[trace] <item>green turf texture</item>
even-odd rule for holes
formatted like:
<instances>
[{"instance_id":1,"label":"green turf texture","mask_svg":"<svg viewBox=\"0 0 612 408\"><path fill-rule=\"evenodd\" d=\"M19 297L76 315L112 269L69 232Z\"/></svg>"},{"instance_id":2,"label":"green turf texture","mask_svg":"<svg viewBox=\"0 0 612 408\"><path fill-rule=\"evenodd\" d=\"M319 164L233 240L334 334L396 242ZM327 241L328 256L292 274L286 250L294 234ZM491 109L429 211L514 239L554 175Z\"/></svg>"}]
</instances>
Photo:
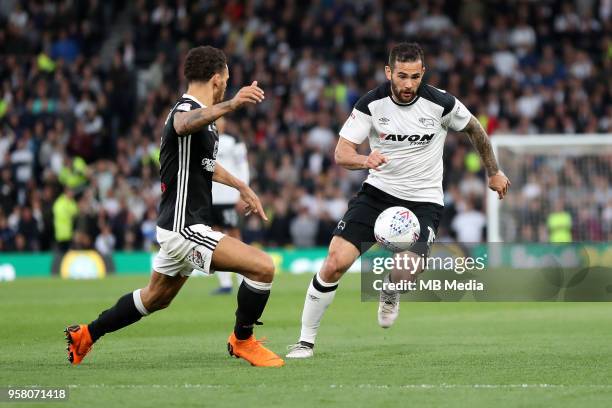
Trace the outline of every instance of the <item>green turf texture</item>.
<instances>
[{"instance_id":1,"label":"green turf texture","mask_svg":"<svg viewBox=\"0 0 612 408\"><path fill-rule=\"evenodd\" d=\"M290 361L281 369L254 368L244 361L227 356L226 341L234 322L235 296L209 297L217 279L191 277L170 307L123 330L103 337L80 367L68 366L62 329L69 324L90 321L122 295L146 284L147 277L114 277L98 281L64 281L57 279L28 279L0 283L0 386L70 386L68 403L0 403L0 408L5 406L118 407L212 406L217 407L322 407L337 406L370 407L389 406L528 407L612 407L612 305L604 303L402 303L400 319L387 331L376 326L376 303L360 303L359 275L348 275L342 280L336 299L323 320L314 359ZM278 275L270 301L256 333L269 339L267 345L279 354L298 337L303 299L310 275Z\"/></svg>"}]
</instances>

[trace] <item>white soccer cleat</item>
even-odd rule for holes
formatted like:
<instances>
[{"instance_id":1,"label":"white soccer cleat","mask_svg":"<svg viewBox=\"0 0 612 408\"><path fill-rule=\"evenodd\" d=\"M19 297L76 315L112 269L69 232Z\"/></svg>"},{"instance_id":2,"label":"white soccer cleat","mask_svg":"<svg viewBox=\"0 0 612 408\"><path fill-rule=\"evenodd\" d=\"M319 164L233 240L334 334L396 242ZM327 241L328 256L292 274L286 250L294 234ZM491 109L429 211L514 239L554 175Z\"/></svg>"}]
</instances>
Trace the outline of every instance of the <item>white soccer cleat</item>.
<instances>
[{"instance_id":1,"label":"white soccer cleat","mask_svg":"<svg viewBox=\"0 0 612 408\"><path fill-rule=\"evenodd\" d=\"M314 354L314 348L302 344L298 342L298 343L288 346L289 352L286 354L286 358L301 359L312 358Z\"/></svg>"},{"instance_id":2,"label":"white soccer cleat","mask_svg":"<svg viewBox=\"0 0 612 408\"><path fill-rule=\"evenodd\" d=\"M381 290L380 293L380 299L378 311L378 321L379 325L383 328L388 328L393 325L399 314L400 302L400 293L388 294Z\"/></svg>"}]
</instances>

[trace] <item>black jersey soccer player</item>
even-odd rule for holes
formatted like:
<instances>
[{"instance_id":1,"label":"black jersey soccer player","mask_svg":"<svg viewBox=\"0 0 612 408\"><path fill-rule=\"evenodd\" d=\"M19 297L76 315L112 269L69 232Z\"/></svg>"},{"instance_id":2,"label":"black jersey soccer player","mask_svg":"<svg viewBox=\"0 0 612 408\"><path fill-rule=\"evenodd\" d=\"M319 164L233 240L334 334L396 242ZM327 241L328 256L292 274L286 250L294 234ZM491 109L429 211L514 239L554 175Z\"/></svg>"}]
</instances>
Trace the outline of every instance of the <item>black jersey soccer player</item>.
<instances>
[{"instance_id":1,"label":"black jersey soccer player","mask_svg":"<svg viewBox=\"0 0 612 408\"><path fill-rule=\"evenodd\" d=\"M157 238L161 248L154 260L151 278L147 286L124 295L113 307L104 311L91 323L66 327L68 359L73 364L79 364L99 337L139 321L144 316L167 307L179 291L194 269L210 274L216 270L230 270L241 274L244 278L238 292L235 325L227 344L230 354L244 359L256 366L282 366L284 361L254 338L253 329L264 310L269 296L274 273L274 264L267 254L238 240L211 229L212 181L218 182L236 188L247 205L247 210L267 220L259 199L249 186L232 175L216 162L219 138L214 120L246 104L255 104L264 100L264 93L255 82L243 88L230 100L223 102L229 73L224 52L213 47L202 46L189 50L184 65L184 74L188 82L188 89L178 100L168 115L163 131L160 150L161 200L157 225Z\"/></svg>"},{"instance_id":2,"label":"black jersey soccer player","mask_svg":"<svg viewBox=\"0 0 612 408\"><path fill-rule=\"evenodd\" d=\"M299 342L290 348L287 358L312 358L316 335L324 312L332 302L340 279L357 258L375 242L373 231L375 220L381 212L392 206L406 206L418 217L422 231L410 256L426 253L434 240L443 207L442 177L443 173L443 146L448 129L465 132L480 155L487 173L489 187L502 199L511 183L498 166L486 133L478 121L457 98L422 81L425 70L423 49L416 43L400 43L391 50L385 71L388 81L361 97L341 130L335 153L336 163L348 169L369 169L369 174L358 194L350 201L347 211L335 230L324 264L312 280L307 291L302 317L302 327ZM378 314L379 325L384 328L391 326L399 314L400 292L381 290ZM384 278L392 282L412 281L423 268L412 270L394 270ZM368 138L372 152L367 156L358 154L357 147Z\"/></svg>"}]
</instances>

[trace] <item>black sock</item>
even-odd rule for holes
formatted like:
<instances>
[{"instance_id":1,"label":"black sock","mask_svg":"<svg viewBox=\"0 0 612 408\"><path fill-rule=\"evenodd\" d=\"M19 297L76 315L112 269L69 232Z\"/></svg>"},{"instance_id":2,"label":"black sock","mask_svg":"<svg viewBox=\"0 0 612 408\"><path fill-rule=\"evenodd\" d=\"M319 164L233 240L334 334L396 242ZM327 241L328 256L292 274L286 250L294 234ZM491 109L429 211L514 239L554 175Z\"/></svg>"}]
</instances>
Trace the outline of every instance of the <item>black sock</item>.
<instances>
[{"instance_id":1,"label":"black sock","mask_svg":"<svg viewBox=\"0 0 612 408\"><path fill-rule=\"evenodd\" d=\"M132 292L130 292L119 299L113 307L102 312L97 319L91 322L88 326L89 331L93 341L97 341L103 335L120 329L136 322L143 316L134 303L134 296Z\"/></svg>"},{"instance_id":2,"label":"black sock","mask_svg":"<svg viewBox=\"0 0 612 408\"><path fill-rule=\"evenodd\" d=\"M244 279L237 293L238 307L236 311L236 321L234 331L235 336L241 340L247 339L252 335L254 326L263 313L270 294L270 289L264 289L256 288L250 285Z\"/></svg>"}]
</instances>

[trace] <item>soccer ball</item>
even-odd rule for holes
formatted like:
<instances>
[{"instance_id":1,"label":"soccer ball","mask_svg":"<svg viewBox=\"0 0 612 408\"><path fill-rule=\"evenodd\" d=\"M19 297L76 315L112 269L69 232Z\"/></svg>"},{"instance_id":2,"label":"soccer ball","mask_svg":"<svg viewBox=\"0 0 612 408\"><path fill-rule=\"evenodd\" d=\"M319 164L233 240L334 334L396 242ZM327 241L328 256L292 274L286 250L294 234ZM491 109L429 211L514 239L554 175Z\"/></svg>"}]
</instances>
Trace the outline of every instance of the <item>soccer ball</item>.
<instances>
[{"instance_id":1,"label":"soccer ball","mask_svg":"<svg viewBox=\"0 0 612 408\"><path fill-rule=\"evenodd\" d=\"M420 224L418 219L414 213L405 207L395 206L387 209L380 214L376 220L374 228L375 239L385 248L393 252L399 252L407 250L417 241L420 235Z\"/></svg>"}]
</instances>

